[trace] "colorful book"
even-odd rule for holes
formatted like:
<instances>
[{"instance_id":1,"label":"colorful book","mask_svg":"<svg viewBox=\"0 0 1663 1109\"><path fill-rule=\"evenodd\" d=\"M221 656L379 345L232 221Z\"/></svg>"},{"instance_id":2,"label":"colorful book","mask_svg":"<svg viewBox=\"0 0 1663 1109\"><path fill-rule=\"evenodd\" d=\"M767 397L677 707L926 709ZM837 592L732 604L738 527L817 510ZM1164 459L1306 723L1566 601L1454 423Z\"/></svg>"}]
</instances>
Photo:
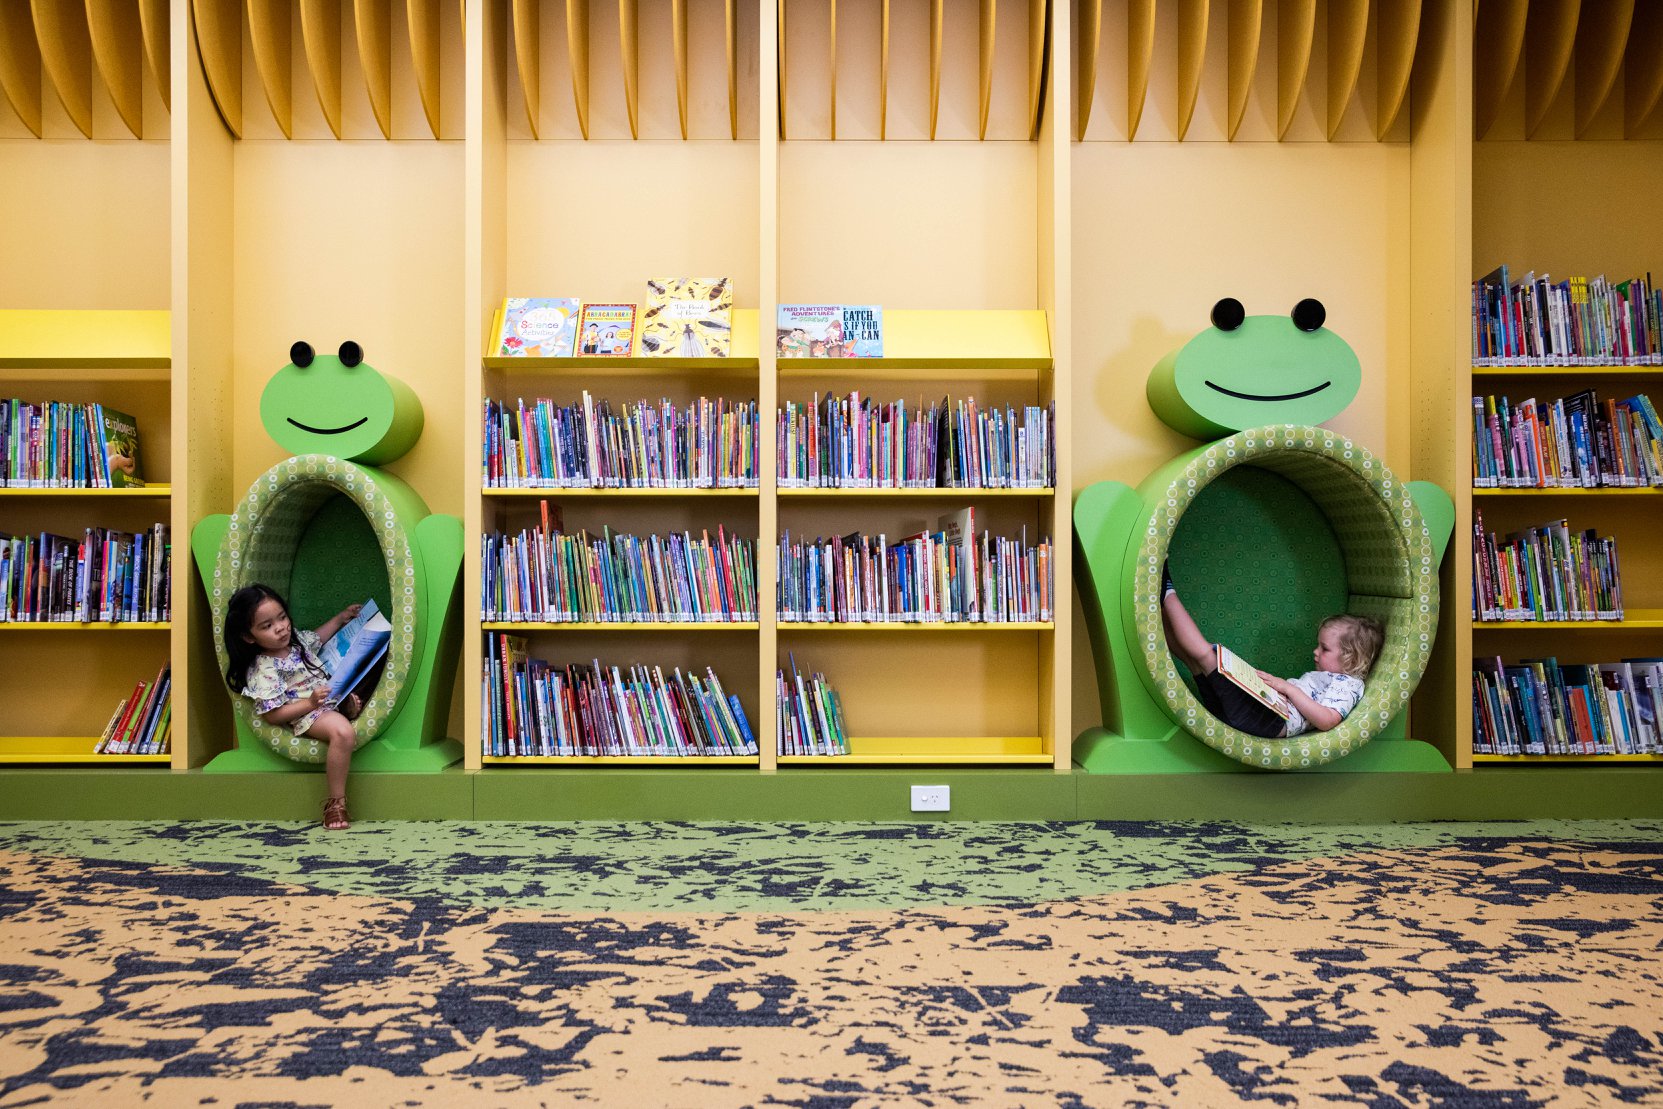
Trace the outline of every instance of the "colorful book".
<instances>
[{"instance_id":1,"label":"colorful book","mask_svg":"<svg viewBox=\"0 0 1663 1109\"><path fill-rule=\"evenodd\" d=\"M874 305L804 304L783 304L778 307L776 325L776 347L778 356L784 358L808 358L881 357L883 352L882 331L882 307Z\"/></svg>"},{"instance_id":2,"label":"colorful book","mask_svg":"<svg viewBox=\"0 0 1663 1109\"><path fill-rule=\"evenodd\" d=\"M1292 708L1284 698L1266 683L1255 668L1221 644L1215 644L1215 662L1219 673L1242 689L1272 711L1284 719L1292 719Z\"/></svg>"},{"instance_id":3,"label":"colorful book","mask_svg":"<svg viewBox=\"0 0 1663 1109\"><path fill-rule=\"evenodd\" d=\"M613 304L585 303L582 307L577 330L577 354L584 356L627 357L634 353L634 341L636 304Z\"/></svg>"},{"instance_id":4,"label":"colorful book","mask_svg":"<svg viewBox=\"0 0 1663 1109\"><path fill-rule=\"evenodd\" d=\"M641 349L645 356L691 358L728 357L731 350L732 324L732 284L729 278L648 279L648 298L641 317Z\"/></svg>"},{"instance_id":5,"label":"colorful book","mask_svg":"<svg viewBox=\"0 0 1663 1109\"><path fill-rule=\"evenodd\" d=\"M868 358L882 357L884 352L882 307L878 305L843 305L842 310L842 335L846 354L851 357Z\"/></svg>"},{"instance_id":6,"label":"colorful book","mask_svg":"<svg viewBox=\"0 0 1663 1109\"><path fill-rule=\"evenodd\" d=\"M365 602L357 616L340 628L319 650L319 658L331 675L331 697L343 702L351 693L358 692L365 699L374 686L363 683L374 667L388 652L392 627L381 612L372 597ZM362 691L358 689L361 683L366 685Z\"/></svg>"},{"instance_id":7,"label":"colorful book","mask_svg":"<svg viewBox=\"0 0 1663 1109\"><path fill-rule=\"evenodd\" d=\"M573 355L580 301L574 298L510 298L505 300L501 318L496 354L504 356L551 357L569 357Z\"/></svg>"},{"instance_id":8,"label":"colorful book","mask_svg":"<svg viewBox=\"0 0 1663 1109\"><path fill-rule=\"evenodd\" d=\"M142 476L139 458L139 434L136 420L132 416L99 404L98 410L102 425L105 448L106 477L110 488L142 487L146 484Z\"/></svg>"}]
</instances>

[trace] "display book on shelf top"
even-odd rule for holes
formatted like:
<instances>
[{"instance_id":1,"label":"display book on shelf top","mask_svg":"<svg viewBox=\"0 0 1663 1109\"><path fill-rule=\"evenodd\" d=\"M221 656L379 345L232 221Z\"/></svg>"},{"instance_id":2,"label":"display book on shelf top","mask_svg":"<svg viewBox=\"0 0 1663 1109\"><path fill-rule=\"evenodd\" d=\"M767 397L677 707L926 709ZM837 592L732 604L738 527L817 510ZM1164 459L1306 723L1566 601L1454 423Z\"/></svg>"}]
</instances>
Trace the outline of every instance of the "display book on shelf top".
<instances>
[{"instance_id":1,"label":"display book on shelf top","mask_svg":"<svg viewBox=\"0 0 1663 1109\"><path fill-rule=\"evenodd\" d=\"M56 698L15 698L8 731L25 734L0 735L0 764L169 763L166 745L153 741L150 753L139 753L129 741L121 753L95 753L114 707L123 705L132 688L156 688L151 676L170 668L168 640L154 635L108 635L99 632L166 633L171 588L165 573L159 581L147 574L149 602L126 615L152 619L61 620L0 624L0 655L27 650L39 665L61 675ZM119 310L0 310L0 395L11 397L28 390L36 402L52 400L45 392L61 393L79 407L98 402L136 411L147 427L163 431L168 415L172 325L167 311ZM146 485L122 485L91 470L105 446L102 423L94 437L90 423L85 430L86 471L77 485L73 457L66 453L61 475L71 481L5 487L0 496L13 504L8 517L29 519L39 531L85 537L103 516L159 515L165 531L173 487L168 481L165 451L150 452L144 461ZM165 697L150 706L152 740L161 741L167 729L154 727L167 707ZM73 445L71 433L57 442ZM104 542L118 532L100 533Z\"/></svg>"}]
</instances>

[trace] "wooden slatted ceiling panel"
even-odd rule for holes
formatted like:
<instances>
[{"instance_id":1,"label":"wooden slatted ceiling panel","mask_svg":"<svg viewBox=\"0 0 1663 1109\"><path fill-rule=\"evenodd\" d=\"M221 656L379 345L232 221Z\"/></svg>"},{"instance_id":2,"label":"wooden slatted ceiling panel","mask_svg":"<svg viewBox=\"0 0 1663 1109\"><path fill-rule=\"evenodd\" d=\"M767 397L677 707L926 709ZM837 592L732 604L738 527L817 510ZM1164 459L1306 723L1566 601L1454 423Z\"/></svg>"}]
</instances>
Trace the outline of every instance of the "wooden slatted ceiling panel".
<instances>
[{"instance_id":1,"label":"wooden slatted ceiling panel","mask_svg":"<svg viewBox=\"0 0 1663 1109\"><path fill-rule=\"evenodd\" d=\"M85 0L93 59L123 122L135 137L143 138L142 111L143 87L145 73L144 44L138 0Z\"/></svg>"},{"instance_id":2,"label":"wooden slatted ceiling panel","mask_svg":"<svg viewBox=\"0 0 1663 1109\"><path fill-rule=\"evenodd\" d=\"M1649 1L1636 7L1625 55L1624 116L1625 134L1637 133L1654 111L1663 93L1663 6Z\"/></svg>"},{"instance_id":3,"label":"wooden slatted ceiling panel","mask_svg":"<svg viewBox=\"0 0 1663 1109\"><path fill-rule=\"evenodd\" d=\"M249 30L257 72L274 118L286 138L293 138L292 57L292 25L290 4L285 0L248 0L247 14Z\"/></svg>"},{"instance_id":4,"label":"wooden slatted ceiling panel","mask_svg":"<svg viewBox=\"0 0 1663 1109\"><path fill-rule=\"evenodd\" d=\"M1423 0L1280 0L1267 11L1264 0L1129 0L1118 6L1082 0L1077 10L1077 134L1087 139L1171 141L1261 140L1382 140L1396 133L1412 72ZM1125 65L1127 96L1123 129L1103 114L1104 80ZM1267 13L1276 20L1272 28L1264 26ZM1372 93L1359 110L1358 98Z\"/></svg>"},{"instance_id":5,"label":"wooden slatted ceiling panel","mask_svg":"<svg viewBox=\"0 0 1663 1109\"><path fill-rule=\"evenodd\" d=\"M0 5L0 88L23 124L38 138L43 134L42 65L30 11L26 6L9 3Z\"/></svg>"},{"instance_id":6,"label":"wooden slatted ceiling panel","mask_svg":"<svg viewBox=\"0 0 1663 1109\"><path fill-rule=\"evenodd\" d=\"M81 5L61 3L56 0L30 0L42 66L66 111L77 128L88 138L93 134L91 97L92 69L90 37L85 9Z\"/></svg>"},{"instance_id":7,"label":"wooden slatted ceiling panel","mask_svg":"<svg viewBox=\"0 0 1663 1109\"><path fill-rule=\"evenodd\" d=\"M1579 138L1584 136L1615 88L1617 76L1620 71L1634 16L1635 0L1604 0L1584 10L1579 24L1576 43L1575 110L1575 133Z\"/></svg>"}]
</instances>

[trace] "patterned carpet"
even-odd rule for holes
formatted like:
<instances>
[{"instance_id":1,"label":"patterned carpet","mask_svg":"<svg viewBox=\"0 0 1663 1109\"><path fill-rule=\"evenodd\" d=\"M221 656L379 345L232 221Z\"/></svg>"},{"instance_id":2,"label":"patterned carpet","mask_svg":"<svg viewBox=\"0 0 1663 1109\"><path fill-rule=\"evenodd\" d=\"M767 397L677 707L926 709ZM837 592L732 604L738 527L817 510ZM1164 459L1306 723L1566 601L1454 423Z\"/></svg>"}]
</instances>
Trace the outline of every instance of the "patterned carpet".
<instances>
[{"instance_id":1,"label":"patterned carpet","mask_svg":"<svg viewBox=\"0 0 1663 1109\"><path fill-rule=\"evenodd\" d=\"M340 836L293 824L0 823L0 1107L50 1104L271 1106L380 1105L864 1106L869 1105L1498 1107L1663 1104L1663 823L1534 823L1318 827L1218 824L362 824Z\"/></svg>"}]
</instances>

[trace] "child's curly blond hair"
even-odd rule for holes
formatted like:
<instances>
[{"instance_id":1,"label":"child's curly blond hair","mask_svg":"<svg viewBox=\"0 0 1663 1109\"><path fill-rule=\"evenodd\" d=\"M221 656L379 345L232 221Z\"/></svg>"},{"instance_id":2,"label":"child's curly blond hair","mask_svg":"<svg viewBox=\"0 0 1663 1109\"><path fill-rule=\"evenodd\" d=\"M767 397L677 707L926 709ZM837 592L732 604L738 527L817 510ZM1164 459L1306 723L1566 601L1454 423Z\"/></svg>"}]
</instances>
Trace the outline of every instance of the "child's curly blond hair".
<instances>
[{"instance_id":1,"label":"child's curly blond hair","mask_svg":"<svg viewBox=\"0 0 1663 1109\"><path fill-rule=\"evenodd\" d=\"M1382 648L1384 639L1384 627L1379 621L1370 617L1339 613L1322 621L1319 632L1335 628L1339 633L1339 646L1342 664L1347 674L1366 680Z\"/></svg>"}]
</instances>

